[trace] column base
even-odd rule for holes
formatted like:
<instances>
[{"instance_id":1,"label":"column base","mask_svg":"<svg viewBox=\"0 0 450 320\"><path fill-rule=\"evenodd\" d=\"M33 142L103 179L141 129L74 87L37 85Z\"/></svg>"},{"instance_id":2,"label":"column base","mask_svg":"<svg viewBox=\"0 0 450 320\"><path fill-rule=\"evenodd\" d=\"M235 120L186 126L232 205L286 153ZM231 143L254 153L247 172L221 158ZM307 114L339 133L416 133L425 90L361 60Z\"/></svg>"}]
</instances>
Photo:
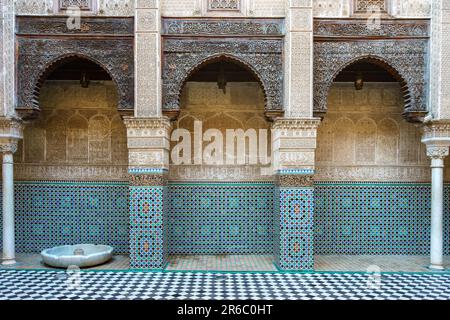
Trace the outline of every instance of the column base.
<instances>
[{"instance_id":1,"label":"column base","mask_svg":"<svg viewBox=\"0 0 450 320\"><path fill-rule=\"evenodd\" d=\"M442 265L430 264L428 268L432 270L441 271L445 270L445 267Z\"/></svg>"},{"instance_id":2,"label":"column base","mask_svg":"<svg viewBox=\"0 0 450 320\"><path fill-rule=\"evenodd\" d=\"M2 265L12 265L17 264L16 260L14 259L3 259L2 261Z\"/></svg>"}]
</instances>

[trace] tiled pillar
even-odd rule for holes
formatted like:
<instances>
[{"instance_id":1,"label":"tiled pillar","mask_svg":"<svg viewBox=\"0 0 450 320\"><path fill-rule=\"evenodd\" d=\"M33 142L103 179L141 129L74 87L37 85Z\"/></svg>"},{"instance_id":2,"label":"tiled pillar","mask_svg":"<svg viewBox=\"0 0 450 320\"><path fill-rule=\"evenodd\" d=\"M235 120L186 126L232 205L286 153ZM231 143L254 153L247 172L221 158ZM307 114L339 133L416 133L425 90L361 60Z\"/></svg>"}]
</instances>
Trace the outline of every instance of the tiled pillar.
<instances>
[{"instance_id":1,"label":"tiled pillar","mask_svg":"<svg viewBox=\"0 0 450 320\"><path fill-rule=\"evenodd\" d=\"M426 124L424 128L424 133L422 141L427 147L427 154L431 161L431 219L430 223L431 227L430 250L430 269L441 270L445 269L443 262L443 235L444 229L443 224L444 172L444 159L449 155L450 137L450 122L440 121L435 121Z\"/></svg>"},{"instance_id":2,"label":"tiled pillar","mask_svg":"<svg viewBox=\"0 0 450 320\"><path fill-rule=\"evenodd\" d=\"M275 244L274 253L277 267L282 270L314 270L313 229L314 198L313 179L317 129L320 119L289 119L285 118L276 120L273 126L273 150L274 166L276 174L275 199Z\"/></svg>"},{"instance_id":3,"label":"tiled pillar","mask_svg":"<svg viewBox=\"0 0 450 320\"><path fill-rule=\"evenodd\" d=\"M13 155L17 149L18 140L22 138L22 124L17 120L1 118L0 121L0 151L2 154L2 194L3 198L2 203L3 225L3 245L2 264L15 264L15 231L14 222L15 218L14 213L14 190Z\"/></svg>"},{"instance_id":4,"label":"tiled pillar","mask_svg":"<svg viewBox=\"0 0 450 320\"><path fill-rule=\"evenodd\" d=\"M169 145L170 121L166 118L161 117L157 118L125 118L124 121L127 127L129 157L130 191L129 205L130 209L130 269L164 269L167 262L167 225L166 221L167 213L167 178L169 159Z\"/></svg>"}]
</instances>

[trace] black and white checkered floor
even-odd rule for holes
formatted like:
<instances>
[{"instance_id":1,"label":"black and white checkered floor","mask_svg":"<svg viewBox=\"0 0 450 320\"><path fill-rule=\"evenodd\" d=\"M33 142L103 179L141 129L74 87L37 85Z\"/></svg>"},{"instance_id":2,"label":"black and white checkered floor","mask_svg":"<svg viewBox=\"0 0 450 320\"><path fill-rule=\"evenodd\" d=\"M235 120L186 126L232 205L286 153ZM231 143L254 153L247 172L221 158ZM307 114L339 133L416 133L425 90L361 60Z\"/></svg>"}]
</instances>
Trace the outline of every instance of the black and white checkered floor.
<instances>
[{"instance_id":1,"label":"black and white checkered floor","mask_svg":"<svg viewBox=\"0 0 450 320\"><path fill-rule=\"evenodd\" d=\"M70 273L62 271L0 270L0 300L73 300L148 299L163 300L167 299L178 300L186 299L193 300L249 300L360 300L384 300L423 299L450 300L450 273L409 274L382 274L381 278L370 278L368 274L356 273L217 273L195 272L125 272L109 271Z\"/></svg>"}]
</instances>

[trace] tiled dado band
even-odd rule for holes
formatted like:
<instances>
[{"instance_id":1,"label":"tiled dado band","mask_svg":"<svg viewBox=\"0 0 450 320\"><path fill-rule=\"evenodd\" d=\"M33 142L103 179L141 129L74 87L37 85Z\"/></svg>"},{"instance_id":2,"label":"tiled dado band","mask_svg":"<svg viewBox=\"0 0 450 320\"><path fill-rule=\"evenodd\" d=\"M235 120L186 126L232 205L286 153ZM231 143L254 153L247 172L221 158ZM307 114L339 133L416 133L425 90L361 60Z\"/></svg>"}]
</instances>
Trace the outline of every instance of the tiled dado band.
<instances>
[{"instance_id":1,"label":"tiled dado band","mask_svg":"<svg viewBox=\"0 0 450 320\"><path fill-rule=\"evenodd\" d=\"M314 239L314 253L321 255L430 255L430 234L431 188L429 183L375 183L353 182L315 182ZM450 184L445 184L444 189L444 254L450 254Z\"/></svg>"},{"instance_id":2,"label":"tiled dado band","mask_svg":"<svg viewBox=\"0 0 450 320\"><path fill-rule=\"evenodd\" d=\"M146 217L159 218L162 222L162 231L167 225L169 238L169 251L179 249L189 254L189 244L176 235L184 224L170 220L164 225L164 216L155 212L164 212L161 206L164 201L164 186L148 186L155 181L161 181L161 177L137 176L135 186L129 191L129 183L73 182L15 182L15 207L16 247L18 253L38 253L43 249L59 245L81 243L99 243L112 245L117 253L127 254L130 250L130 203L136 217L132 222L134 234L151 235L151 227L146 228ZM429 255L430 237L430 201L431 191L430 184L400 183L316 182L314 186L314 254L359 255L382 254ZM274 217L278 234L275 241L284 245L277 252L278 266L293 264L302 262L298 236L306 229L300 214L302 210L312 210L312 205L306 200L312 196L312 190L285 183L285 187L275 187L277 193ZM259 193L248 192L239 203L241 213L250 213L262 208L254 201L265 201L270 195L270 186L252 185ZM450 185L446 184L444 190L444 254L450 254ZM134 237L141 240L142 248L134 241L135 257L145 266L156 260L149 246L157 243L157 237L153 243L143 237ZM196 194L196 198L186 205L186 233L192 225L199 224L200 212L193 205L202 204L204 209L209 202ZM266 251L269 240L264 228L264 222L259 220L261 226L244 236L252 236L255 241L249 246L257 252ZM175 198L181 193L197 193L197 186L187 190L169 188L169 216L175 217L175 209L182 206ZM186 236L197 240L193 242L191 253L202 253L201 238L203 232L193 233ZM232 220L224 228L228 226L231 237L236 230ZM215 192L215 187L211 187L212 199L225 199ZM237 222L245 231L250 223L243 219ZM230 208L238 204L232 196L229 201ZM207 235L219 241L221 236L212 233ZM220 190L228 193L228 188L224 186ZM288 226L282 230L279 226ZM282 208L283 216L279 215Z\"/></svg>"},{"instance_id":3,"label":"tiled dado band","mask_svg":"<svg viewBox=\"0 0 450 320\"><path fill-rule=\"evenodd\" d=\"M273 254L273 193L274 187L272 182L251 182L247 183L173 183L169 184L170 204L168 215L169 223L168 243L170 254Z\"/></svg>"},{"instance_id":4,"label":"tiled dado band","mask_svg":"<svg viewBox=\"0 0 450 320\"><path fill-rule=\"evenodd\" d=\"M15 216L16 252L21 253L39 253L43 250L54 246L83 243L104 244L114 246L114 254L128 254L129 248L128 182L67 182L45 181L35 182L15 182ZM0 248L2 248L2 240L0 236ZM2 219L0 213L0 225Z\"/></svg>"},{"instance_id":5,"label":"tiled dado band","mask_svg":"<svg viewBox=\"0 0 450 320\"><path fill-rule=\"evenodd\" d=\"M278 268L282 270L313 270L314 266L313 245L313 224L314 202L314 195L312 175L304 172L289 172L289 174L283 173L278 174L276 178L274 199L275 203L274 218L275 241L274 242L275 262Z\"/></svg>"},{"instance_id":6,"label":"tiled dado band","mask_svg":"<svg viewBox=\"0 0 450 320\"><path fill-rule=\"evenodd\" d=\"M159 171L151 170L146 171L130 171L130 198L129 202L130 214L130 268L135 269L164 269L167 263L167 235L168 231L167 218L168 197L167 182L167 172L163 170Z\"/></svg>"}]
</instances>

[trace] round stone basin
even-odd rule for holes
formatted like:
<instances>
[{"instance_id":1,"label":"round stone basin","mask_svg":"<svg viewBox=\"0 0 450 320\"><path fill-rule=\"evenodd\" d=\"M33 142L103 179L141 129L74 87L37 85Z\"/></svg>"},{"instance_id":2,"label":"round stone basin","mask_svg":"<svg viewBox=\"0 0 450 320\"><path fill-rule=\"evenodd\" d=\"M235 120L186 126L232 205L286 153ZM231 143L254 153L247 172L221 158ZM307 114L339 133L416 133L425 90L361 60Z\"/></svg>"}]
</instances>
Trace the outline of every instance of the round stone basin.
<instances>
[{"instance_id":1,"label":"round stone basin","mask_svg":"<svg viewBox=\"0 0 450 320\"><path fill-rule=\"evenodd\" d=\"M41 252L41 256L45 264L59 268L67 268L70 266L77 266L81 268L96 266L104 263L108 261L112 258L113 247L105 245L82 244L78 245L72 245L60 246L44 250Z\"/></svg>"}]
</instances>

